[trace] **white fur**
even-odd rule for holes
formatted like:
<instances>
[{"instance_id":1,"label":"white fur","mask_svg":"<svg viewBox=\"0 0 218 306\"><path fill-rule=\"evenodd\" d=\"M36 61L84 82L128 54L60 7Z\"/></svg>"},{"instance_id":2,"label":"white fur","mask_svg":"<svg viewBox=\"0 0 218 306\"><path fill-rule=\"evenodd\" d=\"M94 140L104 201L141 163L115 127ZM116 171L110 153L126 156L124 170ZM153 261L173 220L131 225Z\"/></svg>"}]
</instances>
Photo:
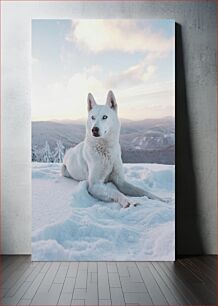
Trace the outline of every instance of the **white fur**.
<instances>
[{"instance_id":1,"label":"white fur","mask_svg":"<svg viewBox=\"0 0 218 306\"><path fill-rule=\"evenodd\" d=\"M125 196L146 196L152 199L163 200L156 196L129 183L125 181L123 167L121 157L121 151L119 142L120 128L120 124L117 113L117 105L116 100L112 91L109 91L105 105L97 105L92 94L89 93L87 101L88 109L88 118L86 128L86 135L85 140L73 148L69 149L65 154L62 167L62 175L72 178L79 181L84 180L88 180L88 189L89 193L98 199L105 201L114 201L120 203L123 207L127 207L132 204L137 204ZM99 130L99 137L93 136L92 129L97 127ZM113 182L117 189L111 187L107 182Z\"/></svg>"}]
</instances>

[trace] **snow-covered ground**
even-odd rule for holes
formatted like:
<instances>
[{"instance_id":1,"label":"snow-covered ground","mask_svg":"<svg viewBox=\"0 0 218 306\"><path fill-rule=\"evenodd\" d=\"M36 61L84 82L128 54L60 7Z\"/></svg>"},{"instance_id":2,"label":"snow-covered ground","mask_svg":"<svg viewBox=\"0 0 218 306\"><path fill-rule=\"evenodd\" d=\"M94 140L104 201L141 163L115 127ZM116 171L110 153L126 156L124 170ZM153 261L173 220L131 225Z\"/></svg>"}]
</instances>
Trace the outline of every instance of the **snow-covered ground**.
<instances>
[{"instance_id":1,"label":"snow-covered ground","mask_svg":"<svg viewBox=\"0 0 218 306\"><path fill-rule=\"evenodd\" d=\"M86 181L78 182L60 176L60 164L33 163L32 176L32 260L70 260L81 261L128 260L174 260L175 238L175 210L174 185L175 168L171 165L143 164L124 164L127 180L141 187L145 188L169 201L165 203L158 201L150 200L145 197L136 199L141 205L124 209L117 203L107 203L96 200L88 193Z\"/></svg>"}]
</instances>

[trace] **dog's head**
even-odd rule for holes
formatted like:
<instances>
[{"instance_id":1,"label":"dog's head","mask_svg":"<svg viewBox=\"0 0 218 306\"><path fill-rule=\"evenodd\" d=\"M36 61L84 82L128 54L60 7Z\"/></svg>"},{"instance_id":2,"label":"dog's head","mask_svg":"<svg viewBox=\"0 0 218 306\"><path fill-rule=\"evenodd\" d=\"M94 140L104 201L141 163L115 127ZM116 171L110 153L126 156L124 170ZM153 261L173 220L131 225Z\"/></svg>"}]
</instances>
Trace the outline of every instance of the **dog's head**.
<instances>
[{"instance_id":1,"label":"dog's head","mask_svg":"<svg viewBox=\"0 0 218 306\"><path fill-rule=\"evenodd\" d=\"M115 97L112 91L109 91L107 97L106 104L104 105L98 105L95 101L94 97L90 92L88 95L87 102L88 110L87 131L90 136L95 137L105 138L115 133L119 135L120 129L120 125L117 114L117 105Z\"/></svg>"}]
</instances>

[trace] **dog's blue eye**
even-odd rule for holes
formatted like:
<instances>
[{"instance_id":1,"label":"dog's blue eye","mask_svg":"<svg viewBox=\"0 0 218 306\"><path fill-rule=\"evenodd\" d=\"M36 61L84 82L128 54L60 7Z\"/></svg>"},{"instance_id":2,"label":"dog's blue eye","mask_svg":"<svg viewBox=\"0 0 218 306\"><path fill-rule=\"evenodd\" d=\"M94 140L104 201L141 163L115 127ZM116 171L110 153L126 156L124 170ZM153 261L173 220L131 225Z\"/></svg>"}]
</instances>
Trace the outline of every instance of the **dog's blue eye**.
<instances>
[{"instance_id":1,"label":"dog's blue eye","mask_svg":"<svg viewBox=\"0 0 218 306\"><path fill-rule=\"evenodd\" d=\"M104 119L104 120L108 118L109 117L105 115L101 118L103 119Z\"/></svg>"},{"instance_id":2,"label":"dog's blue eye","mask_svg":"<svg viewBox=\"0 0 218 306\"><path fill-rule=\"evenodd\" d=\"M90 119L95 120L95 117L93 116L90 117L92 118Z\"/></svg>"}]
</instances>

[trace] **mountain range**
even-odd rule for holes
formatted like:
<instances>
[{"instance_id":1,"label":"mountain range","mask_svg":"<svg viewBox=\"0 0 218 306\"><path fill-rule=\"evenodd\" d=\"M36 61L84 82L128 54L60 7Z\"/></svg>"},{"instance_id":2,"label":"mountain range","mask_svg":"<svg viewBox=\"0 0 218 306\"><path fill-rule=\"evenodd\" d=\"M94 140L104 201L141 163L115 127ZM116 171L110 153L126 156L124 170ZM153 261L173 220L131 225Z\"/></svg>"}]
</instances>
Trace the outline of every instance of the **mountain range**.
<instances>
[{"instance_id":1,"label":"mountain range","mask_svg":"<svg viewBox=\"0 0 218 306\"><path fill-rule=\"evenodd\" d=\"M139 121L134 121L126 119L121 119L121 126L120 141L122 152L122 158L124 163L150 163L171 164L175 164L175 119L171 117L166 117L158 119L147 119ZM73 121L69 120L63 121L58 120L54 121L32 121L32 146L40 148L44 147L46 140L49 144L52 151L56 145L56 141L60 140L66 149L74 146L83 140L85 136L85 120L79 120Z\"/></svg>"}]
</instances>

